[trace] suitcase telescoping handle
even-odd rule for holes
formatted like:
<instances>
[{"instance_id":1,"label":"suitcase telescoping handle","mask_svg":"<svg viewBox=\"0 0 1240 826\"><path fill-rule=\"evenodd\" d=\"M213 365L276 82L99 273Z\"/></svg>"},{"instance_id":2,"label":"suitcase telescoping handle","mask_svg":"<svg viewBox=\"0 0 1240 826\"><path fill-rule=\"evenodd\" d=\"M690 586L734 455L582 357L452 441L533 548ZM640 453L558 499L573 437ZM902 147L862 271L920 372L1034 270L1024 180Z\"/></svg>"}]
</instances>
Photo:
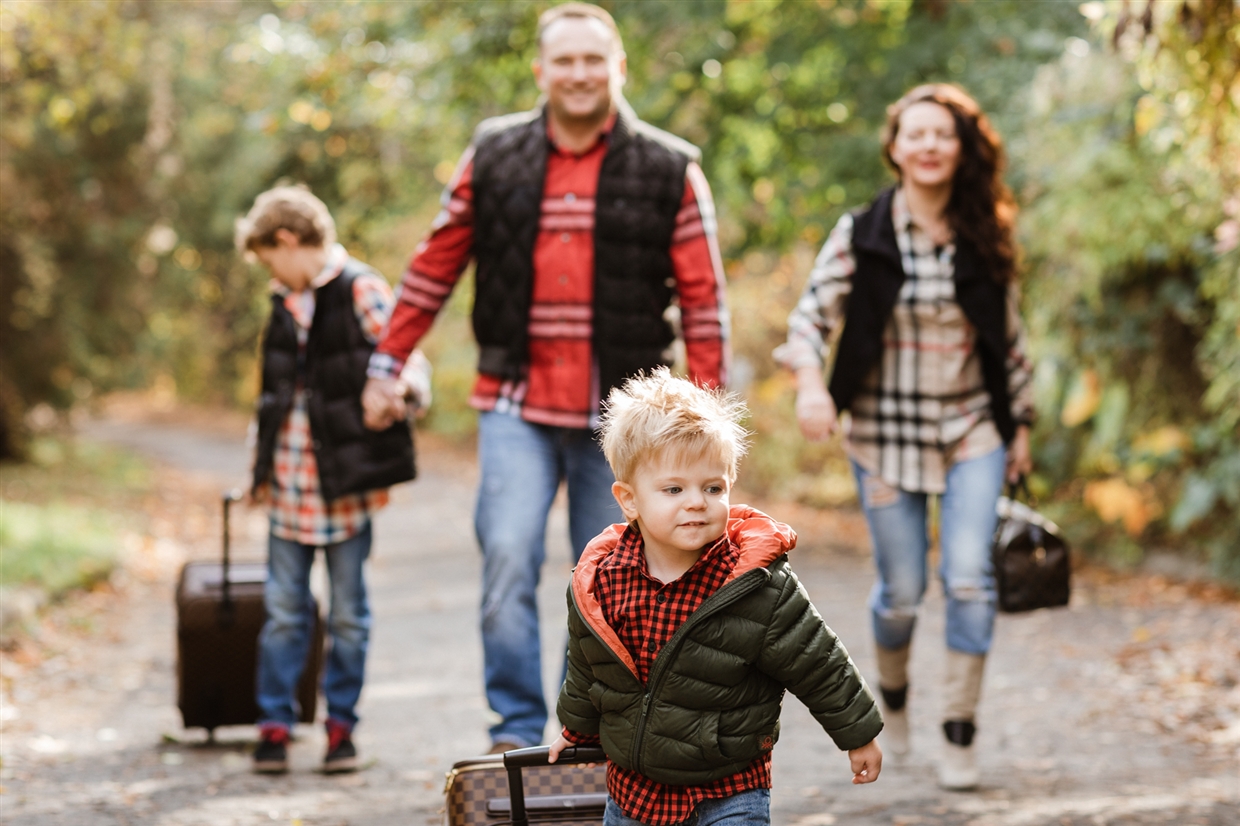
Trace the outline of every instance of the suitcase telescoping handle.
<instances>
[{"instance_id":1,"label":"suitcase telescoping handle","mask_svg":"<svg viewBox=\"0 0 1240 826\"><path fill-rule=\"evenodd\" d=\"M233 502L241 501L243 495L239 489L234 488L222 492L223 521L222 540L222 595L219 618L221 625L230 625L235 617L235 609L230 592L230 507Z\"/></svg>"},{"instance_id":2,"label":"suitcase telescoping handle","mask_svg":"<svg viewBox=\"0 0 1240 826\"><path fill-rule=\"evenodd\" d=\"M528 826L529 821L525 805L523 784L521 772L522 768L548 765L549 746L538 746L512 750L504 753L503 760L507 772L509 784L511 826ZM557 760L557 764L574 763L600 763L606 761L606 756L602 748L577 746L564 749Z\"/></svg>"}]
</instances>

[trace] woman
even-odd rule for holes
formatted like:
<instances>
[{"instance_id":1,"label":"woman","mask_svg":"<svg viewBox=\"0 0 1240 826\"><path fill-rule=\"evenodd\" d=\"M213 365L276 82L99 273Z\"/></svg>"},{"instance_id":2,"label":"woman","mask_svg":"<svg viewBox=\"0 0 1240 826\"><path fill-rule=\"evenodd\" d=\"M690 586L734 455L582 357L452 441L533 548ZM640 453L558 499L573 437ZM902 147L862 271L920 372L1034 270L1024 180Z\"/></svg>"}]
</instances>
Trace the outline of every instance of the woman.
<instances>
[{"instance_id":1,"label":"woman","mask_svg":"<svg viewBox=\"0 0 1240 826\"><path fill-rule=\"evenodd\" d=\"M840 219L816 260L804 292L790 316L787 342L775 352L778 361L797 373L797 419L807 440L825 440L837 429L838 411L851 411L846 442L873 542L878 578L870 599L888 749L898 754L908 751L907 693L909 648L926 581L928 498L940 498L941 577L946 598L946 677L940 785L953 789L974 789L980 776L972 746L985 657L991 644L996 598L989 548L996 520L995 505L1004 484L1030 472L1031 370L1026 359L1015 284L1014 202L1001 179L1003 146L975 101L957 87L930 83L913 89L889 108L882 153L899 180L865 208ZM829 385L822 382L828 339L841 327Z\"/></svg>"}]
</instances>

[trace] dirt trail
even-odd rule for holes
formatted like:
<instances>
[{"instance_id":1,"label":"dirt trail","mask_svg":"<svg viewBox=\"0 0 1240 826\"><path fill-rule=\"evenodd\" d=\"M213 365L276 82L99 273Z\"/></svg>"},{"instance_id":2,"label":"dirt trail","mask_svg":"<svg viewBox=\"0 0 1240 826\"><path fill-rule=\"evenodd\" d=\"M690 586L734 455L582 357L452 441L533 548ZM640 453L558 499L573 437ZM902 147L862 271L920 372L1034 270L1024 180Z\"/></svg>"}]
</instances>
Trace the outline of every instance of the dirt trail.
<instances>
[{"instance_id":1,"label":"dirt trail","mask_svg":"<svg viewBox=\"0 0 1240 826\"><path fill-rule=\"evenodd\" d=\"M113 419L85 425L85 436L133 448L164 463L169 519L154 521L146 538L127 551L125 571L111 588L50 610L33 639L2 655L4 703L0 710L0 820L9 826L56 824L149 824L163 826L290 824L439 824L444 773L453 761L484 749L487 720L480 684L480 647L475 620L479 560L472 536L473 468L471 456L424 439L419 481L399 488L378 520L370 580L376 621L357 742L367 769L349 777L326 777L315 771L325 743L318 726L299 729L288 777L257 777L248 771L249 728L223 729L216 745L181 727L174 698L174 582L181 561L214 555L218 541L217 492L244 479L246 452L236 427L179 426ZM1102 824L1240 824L1240 606L1159 580L1085 573L1069 609L1001 618L978 725L983 788L972 794L941 793L934 784L943 606L937 593L928 598L914 651L913 752L902 764L889 761L878 784L852 788L846 762L795 699L787 700L782 739L775 752L774 823L778 825L1079 826ZM870 677L874 672L864 604L872 578L857 517L772 508L802 533L794 564L819 608ZM547 650L559 649L568 569L564 510L556 507L541 598ZM260 512L236 520L239 555L261 558L265 524ZM549 687L561 666L547 662Z\"/></svg>"}]
</instances>

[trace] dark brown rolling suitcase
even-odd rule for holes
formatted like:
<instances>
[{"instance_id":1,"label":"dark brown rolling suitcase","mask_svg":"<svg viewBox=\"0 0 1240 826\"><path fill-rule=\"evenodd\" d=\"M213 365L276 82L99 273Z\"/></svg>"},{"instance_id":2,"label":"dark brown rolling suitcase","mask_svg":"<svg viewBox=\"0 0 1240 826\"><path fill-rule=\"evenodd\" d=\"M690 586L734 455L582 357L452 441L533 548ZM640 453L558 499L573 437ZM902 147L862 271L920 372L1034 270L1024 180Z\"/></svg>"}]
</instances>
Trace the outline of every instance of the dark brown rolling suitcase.
<instances>
[{"instance_id":1,"label":"dark brown rolling suitcase","mask_svg":"<svg viewBox=\"0 0 1240 826\"><path fill-rule=\"evenodd\" d=\"M602 822L606 798L605 755L601 748L579 747L565 749L555 764L547 764L548 747L540 746L456 762L448 774L446 786L446 823L450 826L525 826L532 823L555 823L559 826L596 826Z\"/></svg>"},{"instance_id":2,"label":"dark brown rolling suitcase","mask_svg":"<svg viewBox=\"0 0 1240 826\"><path fill-rule=\"evenodd\" d=\"M256 701L258 638L265 620L263 593L268 568L265 563L231 563L229 548L229 504L240 499L239 492L226 492L223 497L223 541L221 562L189 562L182 567L176 595L177 619L177 699L185 727L206 727L210 736L219 725L254 725L260 714ZM323 628L316 602L313 606L314 625L308 658L297 692L301 723L315 721L319 677L323 656Z\"/></svg>"}]
</instances>

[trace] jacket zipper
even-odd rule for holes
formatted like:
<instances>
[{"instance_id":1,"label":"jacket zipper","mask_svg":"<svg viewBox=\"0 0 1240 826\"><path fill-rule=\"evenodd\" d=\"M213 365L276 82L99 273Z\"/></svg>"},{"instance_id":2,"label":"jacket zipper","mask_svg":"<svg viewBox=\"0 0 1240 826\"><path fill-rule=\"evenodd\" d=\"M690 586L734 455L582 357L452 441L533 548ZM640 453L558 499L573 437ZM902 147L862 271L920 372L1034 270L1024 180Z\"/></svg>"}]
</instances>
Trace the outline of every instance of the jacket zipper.
<instances>
[{"instance_id":1,"label":"jacket zipper","mask_svg":"<svg viewBox=\"0 0 1240 826\"><path fill-rule=\"evenodd\" d=\"M657 656L647 681L641 714L633 743L633 755L635 771L643 773L642 746L650 702L655 695L672 658L671 654L689 630L710 616L750 593L770 579L769 572L765 567L748 572L710 597L680 626Z\"/></svg>"}]
</instances>

